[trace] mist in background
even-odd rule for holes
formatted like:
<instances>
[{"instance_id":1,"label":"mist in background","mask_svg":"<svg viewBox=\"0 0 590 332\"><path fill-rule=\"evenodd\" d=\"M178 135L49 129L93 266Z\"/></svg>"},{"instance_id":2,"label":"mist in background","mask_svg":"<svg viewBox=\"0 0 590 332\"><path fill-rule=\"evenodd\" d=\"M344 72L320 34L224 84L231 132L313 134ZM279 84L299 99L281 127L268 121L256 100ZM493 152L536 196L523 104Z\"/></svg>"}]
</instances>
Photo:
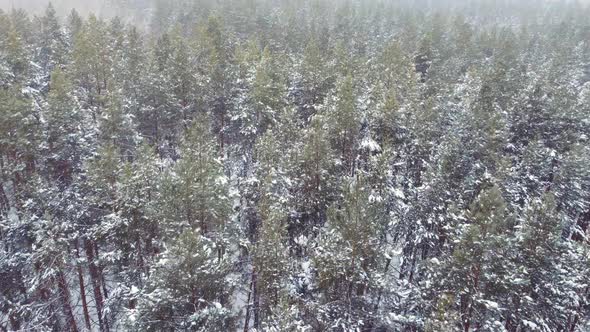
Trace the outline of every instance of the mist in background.
<instances>
[{"instance_id":1,"label":"mist in background","mask_svg":"<svg viewBox=\"0 0 590 332\"><path fill-rule=\"evenodd\" d=\"M51 2L60 15L67 13L74 8L82 14L87 14L91 12L98 13L110 12L109 7L110 5L112 8L112 1L106 0L53 0ZM0 0L0 7L4 10L9 10L13 8L21 8L33 14L39 14L45 9L50 1L46 0Z\"/></svg>"},{"instance_id":2,"label":"mist in background","mask_svg":"<svg viewBox=\"0 0 590 332\"><path fill-rule=\"evenodd\" d=\"M43 13L50 1L60 17L65 17L75 8L79 14L85 16L92 13L98 16L107 18L117 16L140 26L147 24L151 21L155 13L170 15L192 11L206 11L210 8L218 6L223 7L239 6L240 1L224 0L220 1L212 0L0 0L0 9L7 10L22 8L32 15L37 15ZM590 4L590 0L485 0L473 1L451 0L389 0L394 3L416 8L429 8L444 12L453 11L462 12L466 14L470 14L470 8L487 8L486 12L478 14L489 15L518 15L519 13L496 12L499 3L512 3L509 9L525 14L532 10L537 10L558 3L569 3L576 2L585 6ZM278 3L292 1L290 0L259 0L257 2L277 5ZM362 3L370 0L353 0L352 2Z\"/></svg>"},{"instance_id":3,"label":"mist in background","mask_svg":"<svg viewBox=\"0 0 590 332\"><path fill-rule=\"evenodd\" d=\"M109 17L118 16L134 23L144 23L151 14L150 8L152 8L154 0L50 0L0 0L0 9L7 11L13 9L23 9L33 15L43 14L50 1L60 17L66 17L74 8L80 14L84 16L92 13L101 17Z\"/></svg>"}]
</instances>

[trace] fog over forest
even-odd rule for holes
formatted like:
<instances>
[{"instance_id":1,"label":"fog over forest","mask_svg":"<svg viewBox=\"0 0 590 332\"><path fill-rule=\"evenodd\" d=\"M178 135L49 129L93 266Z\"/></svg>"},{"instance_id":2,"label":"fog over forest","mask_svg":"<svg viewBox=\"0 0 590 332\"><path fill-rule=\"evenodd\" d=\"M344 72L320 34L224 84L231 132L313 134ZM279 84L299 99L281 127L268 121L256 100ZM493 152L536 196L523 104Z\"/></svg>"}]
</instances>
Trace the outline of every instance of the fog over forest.
<instances>
[{"instance_id":1,"label":"fog over forest","mask_svg":"<svg viewBox=\"0 0 590 332\"><path fill-rule=\"evenodd\" d=\"M164 6L189 8L196 2L189 0L0 0L0 9L7 10L21 8L32 14L38 14L43 12L49 2L51 2L60 16L66 15L74 8L82 14L93 13L97 15L107 15L109 16L116 15L122 16L131 14L130 10L121 12L121 9L134 10L144 10L147 8L153 8L159 4L163 4ZM421 6L430 7L435 6L448 9L456 6L463 7L471 1L457 0L419 0L415 1L411 0L385 0L381 2L404 3L413 3L417 6ZM521 3L526 6L537 3L533 0L487 0L488 3L503 2ZM583 4L590 4L590 0L544 0L549 2L564 3L572 3L577 2ZM231 3L233 0L220 1L220 3ZM357 2L363 0L354 0Z\"/></svg>"},{"instance_id":2,"label":"fog over forest","mask_svg":"<svg viewBox=\"0 0 590 332\"><path fill-rule=\"evenodd\" d=\"M74 9L84 16L92 13L98 16L107 17L119 16L126 21L133 20L137 22L144 22L146 16L150 16L152 11L148 10L154 6L156 0L50 0L0 0L0 9L6 10L19 9L25 9L28 13L37 15L42 14L49 3L51 3L55 9L61 21ZM175 0L170 1L163 1L173 7Z\"/></svg>"},{"instance_id":3,"label":"fog over forest","mask_svg":"<svg viewBox=\"0 0 590 332\"><path fill-rule=\"evenodd\" d=\"M107 3L112 0L55 0L51 1L45 0L0 0L0 8L7 10L14 8L21 8L33 14L38 14L42 13L50 2L52 3L59 15L63 15L75 8L82 13L88 13L93 12L97 14L101 13L107 8Z\"/></svg>"}]
</instances>

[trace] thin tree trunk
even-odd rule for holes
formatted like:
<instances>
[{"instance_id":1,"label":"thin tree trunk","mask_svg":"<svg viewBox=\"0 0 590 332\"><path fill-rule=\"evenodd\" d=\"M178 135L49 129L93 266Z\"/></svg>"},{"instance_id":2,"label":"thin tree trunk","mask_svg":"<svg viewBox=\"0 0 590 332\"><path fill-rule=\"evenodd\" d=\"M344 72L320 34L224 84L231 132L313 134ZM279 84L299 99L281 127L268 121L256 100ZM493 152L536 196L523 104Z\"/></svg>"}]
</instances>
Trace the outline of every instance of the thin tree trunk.
<instances>
[{"instance_id":1,"label":"thin tree trunk","mask_svg":"<svg viewBox=\"0 0 590 332\"><path fill-rule=\"evenodd\" d=\"M244 327L244 332L248 332L249 323L250 319L250 307L251 307L250 303L252 292L252 288L253 286L252 281L250 284L247 301L246 310L245 320Z\"/></svg>"},{"instance_id":2,"label":"thin tree trunk","mask_svg":"<svg viewBox=\"0 0 590 332\"><path fill-rule=\"evenodd\" d=\"M258 331L259 329L260 324L259 315L259 295L257 289L257 274L254 270L253 272L252 279L252 288L253 304L254 322L254 326Z\"/></svg>"},{"instance_id":3,"label":"thin tree trunk","mask_svg":"<svg viewBox=\"0 0 590 332\"><path fill-rule=\"evenodd\" d=\"M375 311L377 311L379 307L383 291L383 287L382 286L379 290L379 291L377 299L375 306ZM391 261L391 259L387 259L386 265L384 269L384 275L387 275Z\"/></svg>"},{"instance_id":4,"label":"thin tree trunk","mask_svg":"<svg viewBox=\"0 0 590 332\"><path fill-rule=\"evenodd\" d=\"M356 271L355 272L356 256L354 248L350 256L352 256L350 268L349 267L350 274L349 274L351 278L350 279L347 291L347 298L349 306L350 311L352 307L352 293L354 286L354 275Z\"/></svg>"},{"instance_id":5,"label":"thin tree trunk","mask_svg":"<svg viewBox=\"0 0 590 332\"><path fill-rule=\"evenodd\" d=\"M575 316L573 323L571 325L569 332L574 332L578 323L579 317L578 313L577 315L576 313Z\"/></svg>"},{"instance_id":6,"label":"thin tree trunk","mask_svg":"<svg viewBox=\"0 0 590 332\"><path fill-rule=\"evenodd\" d=\"M410 284L413 282L414 273L415 269L416 259L416 254L417 256L416 250L413 250L412 253L412 258L410 270L410 275L408 280Z\"/></svg>"},{"instance_id":7,"label":"thin tree trunk","mask_svg":"<svg viewBox=\"0 0 590 332\"><path fill-rule=\"evenodd\" d=\"M106 284L104 277L104 268L100 262L100 260L97 265L98 273L99 271L100 281L101 285L102 285L104 297L106 299L108 299L108 294ZM95 256L97 260L99 257L99 251L96 242L92 242L94 243L94 245Z\"/></svg>"},{"instance_id":8,"label":"thin tree trunk","mask_svg":"<svg viewBox=\"0 0 590 332\"><path fill-rule=\"evenodd\" d=\"M62 304L64 314L69 325L69 331L75 332L79 331L78 330L77 326L70 303L70 297L69 290L65 276L61 268L58 272L57 277L58 287L60 291L60 297Z\"/></svg>"},{"instance_id":9,"label":"thin tree trunk","mask_svg":"<svg viewBox=\"0 0 590 332\"><path fill-rule=\"evenodd\" d=\"M42 297L46 303L47 302L49 301L48 309L49 313L49 316L54 318L54 324L53 327L54 330L61 330L61 325L59 320L55 319L56 317L56 311L54 307L53 303L54 302L49 300L49 296L50 292L46 289L42 290Z\"/></svg>"},{"instance_id":10,"label":"thin tree trunk","mask_svg":"<svg viewBox=\"0 0 590 332\"><path fill-rule=\"evenodd\" d=\"M145 271L145 266L143 257L142 252L141 240L139 236L139 234L136 240L137 245L138 265L140 273L139 272L138 281L142 286L142 275Z\"/></svg>"},{"instance_id":11,"label":"thin tree trunk","mask_svg":"<svg viewBox=\"0 0 590 332\"><path fill-rule=\"evenodd\" d=\"M471 323L471 318L473 310L473 300L471 299L467 299L467 312L464 321L464 330L465 332L469 332L470 327ZM473 268L474 276L474 280L473 287L476 294L478 292L477 291L479 283L479 279L481 270L481 266L478 266Z\"/></svg>"},{"instance_id":12,"label":"thin tree trunk","mask_svg":"<svg viewBox=\"0 0 590 332\"><path fill-rule=\"evenodd\" d=\"M520 305L520 301L518 297L517 296L514 300L515 304L514 310L511 311L512 314L517 319L512 319L512 318L511 314L510 316L509 314L506 320L505 329L510 332L515 332L518 326L517 322L519 309Z\"/></svg>"},{"instance_id":13,"label":"thin tree trunk","mask_svg":"<svg viewBox=\"0 0 590 332\"><path fill-rule=\"evenodd\" d=\"M98 269L95 264L94 249L93 244L91 240L85 240L85 250L89 265L89 269L94 295L96 306L98 322L99 322L99 331L106 331L102 317L103 309L103 299L101 291L101 285L99 273Z\"/></svg>"},{"instance_id":14,"label":"thin tree trunk","mask_svg":"<svg viewBox=\"0 0 590 332\"><path fill-rule=\"evenodd\" d=\"M224 111L225 106L225 102L223 102L222 105L222 110L220 113L220 123L221 125L219 134L220 146L220 157L223 158L224 154L224 148L225 138L224 134L225 122L225 109Z\"/></svg>"},{"instance_id":15,"label":"thin tree trunk","mask_svg":"<svg viewBox=\"0 0 590 332\"><path fill-rule=\"evenodd\" d=\"M48 282L43 282L38 291L40 297L42 301L42 303L47 303L47 307L49 312L49 317L53 317L54 324L53 329L55 329L60 330L59 321L60 320L55 319L55 311L53 305L54 301L50 301L50 292L47 287ZM37 272L40 273L41 269L41 265L38 261L34 264Z\"/></svg>"},{"instance_id":16,"label":"thin tree trunk","mask_svg":"<svg viewBox=\"0 0 590 332\"><path fill-rule=\"evenodd\" d=\"M102 286L103 290L104 298L105 300L108 299L108 295L107 288L104 276L104 268L100 262L100 260L99 260L97 266L99 272L100 282ZM107 332L110 330L108 316L107 318L105 314L104 320L104 324L105 330ZM96 255L96 258L99 259L99 256L98 246L95 241L94 243L94 247Z\"/></svg>"},{"instance_id":17,"label":"thin tree trunk","mask_svg":"<svg viewBox=\"0 0 590 332\"><path fill-rule=\"evenodd\" d=\"M86 327L89 330L91 330L91 325L90 318L87 301L84 281L83 272L82 268L79 262L80 257L79 252L78 245L76 242L75 246L75 250L77 261L76 266L77 264L78 282L79 280L80 296L82 303L83 311Z\"/></svg>"}]
</instances>

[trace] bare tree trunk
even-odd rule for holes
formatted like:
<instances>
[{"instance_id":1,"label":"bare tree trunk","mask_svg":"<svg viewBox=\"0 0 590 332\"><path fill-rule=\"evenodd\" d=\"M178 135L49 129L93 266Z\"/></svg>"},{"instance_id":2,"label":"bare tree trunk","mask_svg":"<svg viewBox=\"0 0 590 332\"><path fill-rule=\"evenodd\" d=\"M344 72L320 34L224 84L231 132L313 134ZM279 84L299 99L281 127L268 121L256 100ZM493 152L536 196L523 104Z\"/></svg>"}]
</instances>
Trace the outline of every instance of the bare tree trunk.
<instances>
[{"instance_id":1,"label":"bare tree trunk","mask_svg":"<svg viewBox=\"0 0 590 332\"><path fill-rule=\"evenodd\" d=\"M137 256L139 270L138 281L141 286L143 282L142 278L142 275L145 271L145 267L142 250L141 241L141 240L138 234L136 241L137 247L137 252L138 258Z\"/></svg>"},{"instance_id":2,"label":"bare tree trunk","mask_svg":"<svg viewBox=\"0 0 590 332\"><path fill-rule=\"evenodd\" d=\"M94 247L92 241L87 239L85 242L85 250L89 265L89 269L94 295L96 306L98 322L99 322L99 331L106 331L104 323L102 318L103 308L103 299L101 291L101 285L99 271L95 264Z\"/></svg>"},{"instance_id":3,"label":"bare tree trunk","mask_svg":"<svg viewBox=\"0 0 590 332\"><path fill-rule=\"evenodd\" d=\"M45 281L39 286L38 293L42 301L41 303L47 303L47 309L49 313L49 317L51 317L53 322L53 329L61 330L59 322L60 323L59 319L56 319L55 312L53 305L54 301L49 300L51 294L47 286L53 290L53 284L48 285L48 281ZM39 274L42 268L40 263L36 262L34 265L37 272Z\"/></svg>"},{"instance_id":4,"label":"bare tree trunk","mask_svg":"<svg viewBox=\"0 0 590 332\"><path fill-rule=\"evenodd\" d=\"M411 265L410 270L410 275L408 280L410 284L413 282L414 275L416 262L416 254L417 256L416 250L413 250Z\"/></svg>"},{"instance_id":5,"label":"bare tree trunk","mask_svg":"<svg viewBox=\"0 0 590 332\"><path fill-rule=\"evenodd\" d=\"M382 296L383 291L383 287L382 286L379 290L377 300L374 308L376 312L378 310ZM387 275L391 262L391 259L389 258L388 257L384 270L384 275Z\"/></svg>"},{"instance_id":6,"label":"bare tree trunk","mask_svg":"<svg viewBox=\"0 0 590 332\"><path fill-rule=\"evenodd\" d=\"M76 242L75 247L75 251L77 260L78 260L76 264L77 266L78 279L79 283L80 294L81 302L82 300L83 311L86 327L89 330L91 330L91 325L90 318L87 301L84 281L83 272L82 268L79 262L80 257L79 252L78 245Z\"/></svg>"},{"instance_id":7,"label":"bare tree trunk","mask_svg":"<svg viewBox=\"0 0 590 332\"><path fill-rule=\"evenodd\" d=\"M53 318L54 322L53 323L53 329L60 330L61 330L61 326L59 318L58 320L56 314L56 309L54 308L53 301L50 301L49 294L51 293L45 288L41 290L42 298L46 303L49 302L48 308L49 314L49 316Z\"/></svg>"},{"instance_id":8,"label":"bare tree trunk","mask_svg":"<svg viewBox=\"0 0 590 332\"><path fill-rule=\"evenodd\" d=\"M65 276L61 268L58 272L57 277L58 287L60 291L60 297L64 314L69 325L69 331L76 332L78 331L77 325L73 313L70 303L70 297L69 290Z\"/></svg>"},{"instance_id":9,"label":"bare tree trunk","mask_svg":"<svg viewBox=\"0 0 590 332\"><path fill-rule=\"evenodd\" d=\"M222 159L224 155L224 146L225 140L224 133L225 121L225 117L223 113L221 116L221 120L220 139L220 152Z\"/></svg>"},{"instance_id":10,"label":"bare tree trunk","mask_svg":"<svg viewBox=\"0 0 590 332\"><path fill-rule=\"evenodd\" d=\"M244 332L247 332L248 330L250 318L250 307L251 307L250 303L252 292L252 288L253 286L252 281L250 284L247 301L246 310L245 320L244 327Z\"/></svg>"},{"instance_id":11,"label":"bare tree trunk","mask_svg":"<svg viewBox=\"0 0 590 332\"><path fill-rule=\"evenodd\" d=\"M471 318L473 311L473 300L469 297L466 302L466 308L467 312L465 316L464 323L464 330L465 332L469 332L471 324ZM472 268L473 273L474 277L473 287L476 293L479 286L479 279L481 270L481 266L479 265L477 266Z\"/></svg>"},{"instance_id":12,"label":"bare tree trunk","mask_svg":"<svg viewBox=\"0 0 590 332\"><path fill-rule=\"evenodd\" d=\"M98 272L99 272L100 280L103 290L104 298L108 300L108 294L106 284L104 277L104 268L100 262L100 260L97 265ZM99 259L99 251L96 242L94 242L94 247L95 255L96 259Z\"/></svg>"},{"instance_id":13,"label":"bare tree trunk","mask_svg":"<svg viewBox=\"0 0 590 332\"><path fill-rule=\"evenodd\" d=\"M257 274L254 270L253 272L252 279L252 288L253 304L254 322L254 326L258 331L260 326L259 313L259 307L260 305L259 300L259 295L257 289Z\"/></svg>"}]
</instances>

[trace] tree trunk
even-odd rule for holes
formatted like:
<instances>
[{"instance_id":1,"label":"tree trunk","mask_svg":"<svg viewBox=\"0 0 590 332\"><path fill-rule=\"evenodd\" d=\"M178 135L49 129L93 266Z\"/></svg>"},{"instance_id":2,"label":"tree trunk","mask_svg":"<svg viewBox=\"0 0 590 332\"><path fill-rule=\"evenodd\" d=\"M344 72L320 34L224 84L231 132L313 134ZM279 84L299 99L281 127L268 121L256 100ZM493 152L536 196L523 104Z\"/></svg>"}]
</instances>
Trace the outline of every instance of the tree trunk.
<instances>
[{"instance_id":1,"label":"tree trunk","mask_svg":"<svg viewBox=\"0 0 590 332\"><path fill-rule=\"evenodd\" d=\"M465 332L469 332L470 327L471 323L471 318L473 311L473 301L471 298L467 298L466 303L466 307L467 313L465 314L464 325L464 330ZM474 279L473 283L474 295L475 293L476 295L479 284L479 279L481 270L481 266L479 265L477 266L472 268Z\"/></svg>"},{"instance_id":2,"label":"tree trunk","mask_svg":"<svg viewBox=\"0 0 590 332\"><path fill-rule=\"evenodd\" d=\"M383 287L382 286L379 290L377 300L374 309L376 311L378 310L382 296L383 291ZM391 262L391 259L387 259L386 264L384 270L384 275L387 275Z\"/></svg>"},{"instance_id":3,"label":"tree trunk","mask_svg":"<svg viewBox=\"0 0 590 332\"><path fill-rule=\"evenodd\" d=\"M250 302L252 293L252 289L253 285L251 281L251 283L249 289L247 301L245 319L244 328L243 332L248 332L249 323L250 319L250 306L251 308Z\"/></svg>"},{"instance_id":4,"label":"tree trunk","mask_svg":"<svg viewBox=\"0 0 590 332\"><path fill-rule=\"evenodd\" d=\"M106 284L104 277L104 268L100 262L98 262L97 267L99 274L100 278L100 282L102 286L103 290L104 298L108 300L108 294ZM97 260L99 257L99 251L96 242L92 242L94 243L94 245L95 256Z\"/></svg>"},{"instance_id":5,"label":"tree trunk","mask_svg":"<svg viewBox=\"0 0 590 332\"><path fill-rule=\"evenodd\" d=\"M259 330L260 325L259 314L259 295L257 289L257 274L254 270L252 277L252 288L253 304L254 322L254 326L256 330Z\"/></svg>"},{"instance_id":6,"label":"tree trunk","mask_svg":"<svg viewBox=\"0 0 590 332\"><path fill-rule=\"evenodd\" d=\"M225 103L223 100L220 112L220 129L219 133L220 149L220 156L222 159L224 155L224 151L225 145L224 147L225 139L224 133L225 123Z\"/></svg>"},{"instance_id":7,"label":"tree trunk","mask_svg":"<svg viewBox=\"0 0 590 332\"><path fill-rule=\"evenodd\" d=\"M85 240L85 250L88 261L91 281L93 288L94 295L96 306L98 322L99 322L99 329L101 332L106 331L104 323L102 318L103 308L103 299L101 291L101 285L99 271L95 263L94 248L93 244L91 240Z\"/></svg>"},{"instance_id":8,"label":"tree trunk","mask_svg":"<svg viewBox=\"0 0 590 332\"><path fill-rule=\"evenodd\" d=\"M83 311L86 327L90 332L91 326L90 318L87 301L83 273L83 271L79 261L80 257L79 252L78 245L76 242L75 246L75 250L77 261L76 266L77 264L77 269L80 292L80 296L82 303Z\"/></svg>"},{"instance_id":9,"label":"tree trunk","mask_svg":"<svg viewBox=\"0 0 590 332\"><path fill-rule=\"evenodd\" d=\"M142 250L141 241L141 240L138 234L136 241L137 251L138 258L137 256L139 270L138 281L141 286L143 284L142 275L145 271L145 267Z\"/></svg>"},{"instance_id":10,"label":"tree trunk","mask_svg":"<svg viewBox=\"0 0 590 332\"><path fill-rule=\"evenodd\" d=\"M58 287L60 291L60 297L62 304L63 311L69 326L69 331L73 332L77 332L78 330L75 318L74 319L73 311L70 304L70 297L69 290L65 276L62 270L60 269L57 275L57 279Z\"/></svg>"},{"instance_id":11,"label":"tree trunk","mask_svg":"<svg viewBox=\"0 0 590 332\"><path fill-rule=\"evenodd\" d=\"M53 329L60 330L60 326L59 325L60 321L55 318L55 311L53 305L54 301L50 298L50 291L48 290L48 282L46 281L39 286L38 293L42 301L41 303L46 303L49 314L53 321ZM41 273L42 268L40 263L37 261L34 265L37 273ZM51 289L54 285L49 285Z\"/></svg>"}]
</instances>

